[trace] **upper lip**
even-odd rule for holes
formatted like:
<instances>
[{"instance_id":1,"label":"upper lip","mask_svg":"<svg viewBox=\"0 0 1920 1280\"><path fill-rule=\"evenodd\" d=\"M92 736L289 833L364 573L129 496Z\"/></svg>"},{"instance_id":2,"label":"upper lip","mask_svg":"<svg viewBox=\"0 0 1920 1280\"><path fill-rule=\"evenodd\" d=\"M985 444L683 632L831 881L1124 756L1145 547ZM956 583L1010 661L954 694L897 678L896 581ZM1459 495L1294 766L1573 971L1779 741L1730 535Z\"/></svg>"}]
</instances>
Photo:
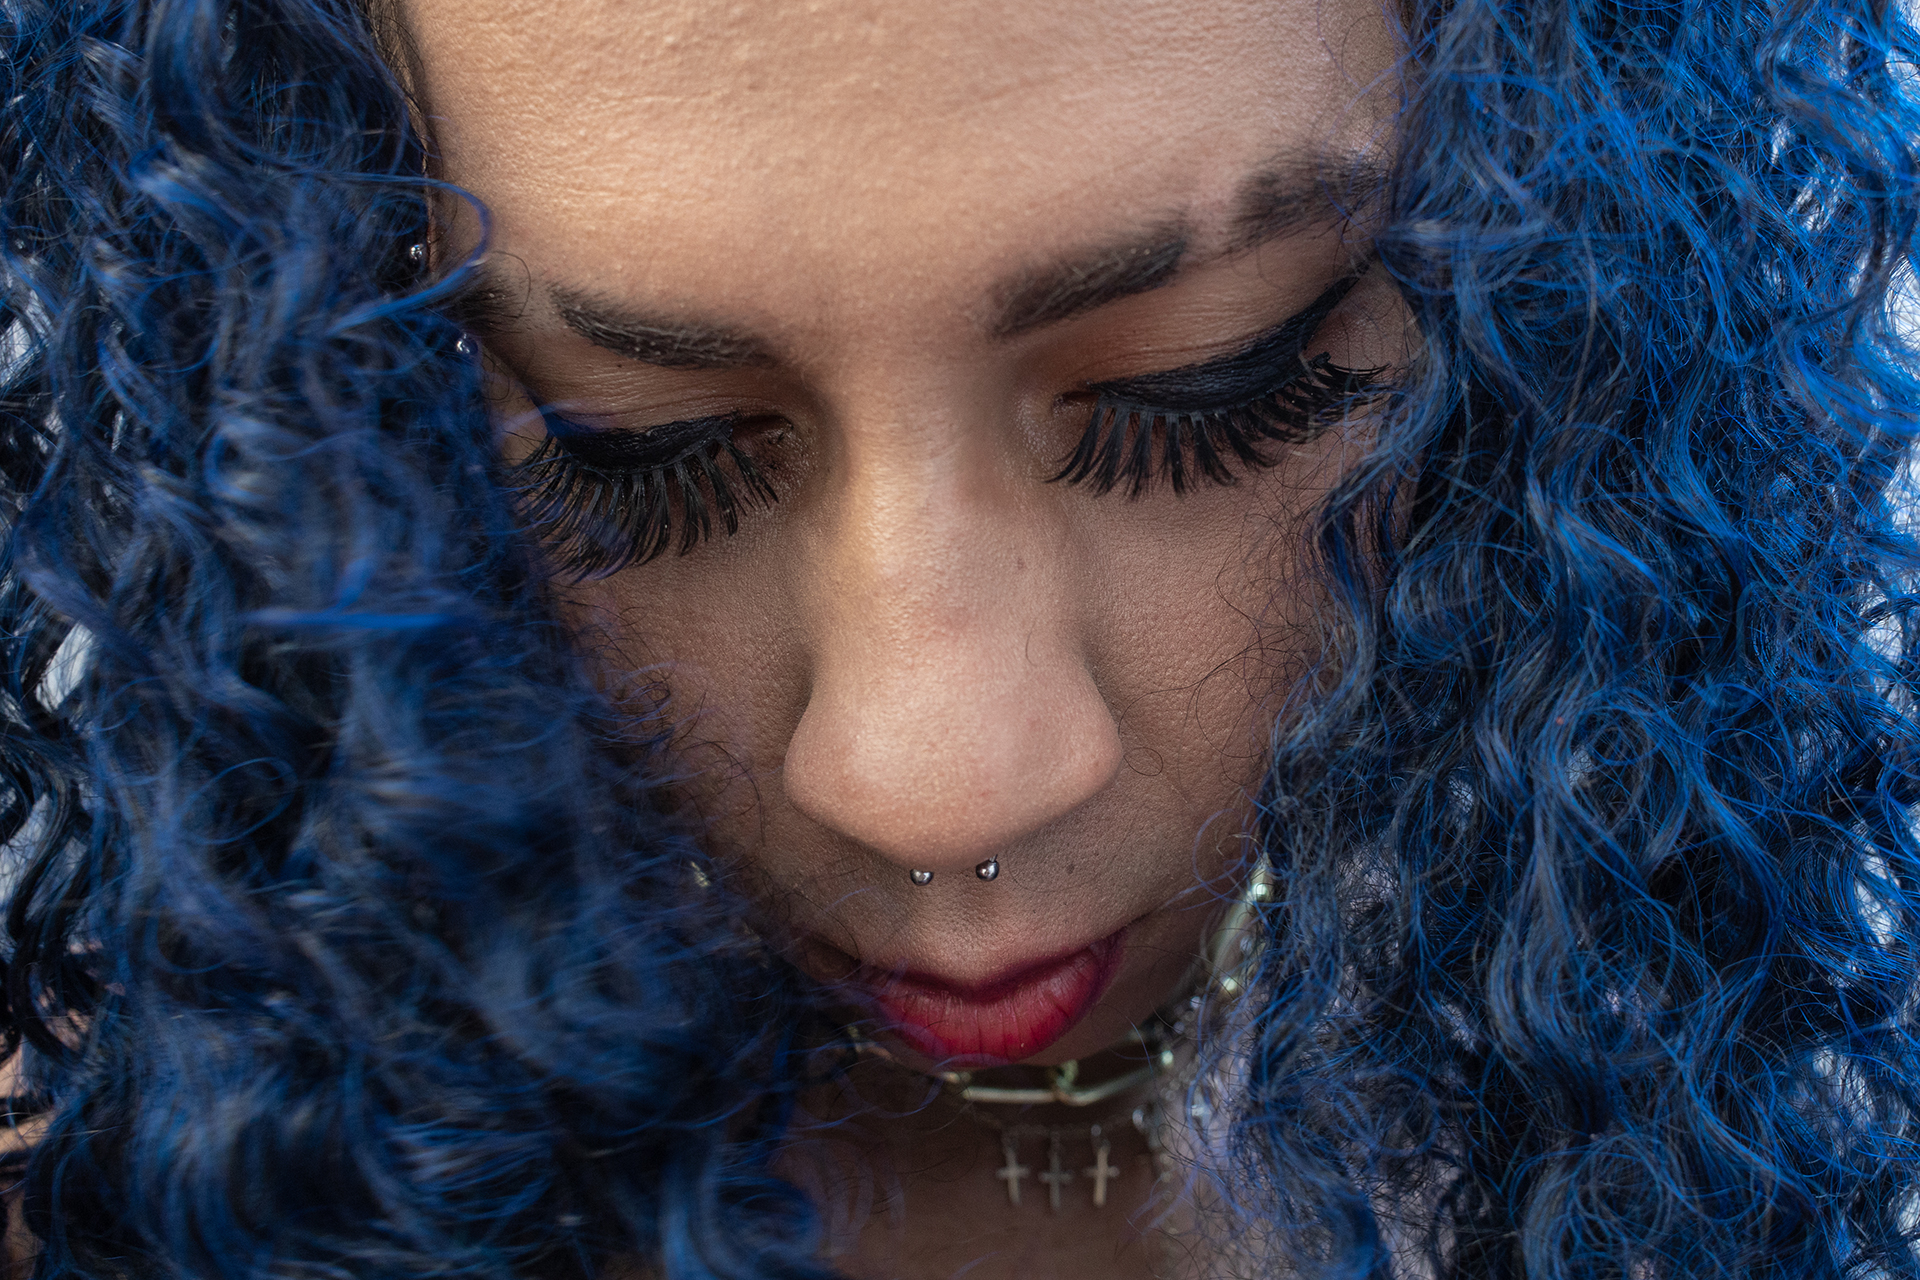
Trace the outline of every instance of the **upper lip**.
<instances>
[{"instance_id":1,"label":"upper lip","mask_svg":"<svg viewBox=\"0 0 1920 1280\"><path fill-rule=\"evenodd\" d=\"M861 966L864 973L892 982L908 983L947 990L970 1000L990 1000L1018 987L1031 978L1056 968L1082 952L1111 942L1121 932L1117 930L1101 937L1004 968L981 979L964 980L904 967L889 967L868 963Z\"/></svg>"},{"instance_id":2,"label":"upper lip","mask_svg":"<svg viewBox=\"0 0 1920 1280\"><path fill-rule=\"evenodd\" d=\"M863 986L890 983L904 983L945 990L970 1000L987 1000L1002 995L1038 974L1056 968L1081 952L1114 941L1135 922L1130 922L1085 940L1056 947L977 976L959 976L918 968L904 958L891 960L863 957L827 942L815 934L809 940L838 954L850 962L848 969L839 978Z\"/></svg>"}]
</instances>

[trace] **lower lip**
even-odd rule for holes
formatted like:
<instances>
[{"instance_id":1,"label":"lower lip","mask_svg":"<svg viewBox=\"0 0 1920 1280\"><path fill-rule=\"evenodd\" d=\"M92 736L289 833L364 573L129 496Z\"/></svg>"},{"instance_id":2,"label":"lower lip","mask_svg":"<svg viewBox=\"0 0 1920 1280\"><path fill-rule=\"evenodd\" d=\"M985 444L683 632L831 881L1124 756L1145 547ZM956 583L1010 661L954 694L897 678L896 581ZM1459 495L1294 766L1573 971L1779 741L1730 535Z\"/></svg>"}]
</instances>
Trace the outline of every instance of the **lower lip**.
<instances>
[{"instance_id":1,"label":"lower lip","mask_svg":"<svg viewBox=\"0 0 1920 1280\"><path fill-rule=\"evenodd\" d=\"M964 989L909 975L872 978L865 983L889 1019L893 1031L913 1049L931 1059L955 1066L988 1065L1018 1062L1042 1052L1072 1029L1103 994L1119 965L1124 930L1062 958L1034 966L982 988Z\"/></svg>"}]
</instances>

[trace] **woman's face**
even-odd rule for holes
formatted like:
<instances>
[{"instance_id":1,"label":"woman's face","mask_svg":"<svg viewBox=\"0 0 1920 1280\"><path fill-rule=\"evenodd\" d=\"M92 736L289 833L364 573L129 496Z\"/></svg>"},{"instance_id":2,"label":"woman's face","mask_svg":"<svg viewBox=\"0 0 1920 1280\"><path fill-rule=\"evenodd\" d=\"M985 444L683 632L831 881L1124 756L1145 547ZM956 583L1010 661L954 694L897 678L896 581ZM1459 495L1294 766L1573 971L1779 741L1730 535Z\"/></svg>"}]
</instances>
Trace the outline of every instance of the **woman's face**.
<instances>
[{"instance_id":1,"label":"woman's face","mask_svg":"<svg viewBox=\"0 0 1920 1280\"><path fill-rule=\"evenodd\" d=\"M1364 238L1328 201L1363 194L1384 130L1389 37L1366 0L410 0L403 15L444 173L490 209L492 301L477 326L501 383L504 448L525 457L545 435L535 404L558 406L579 429L618 433L741 414L735 440L779 498L746 508L737 530L565 590L613 685L664 683L687 765L681 798L706 819L715 856L791 938L794 959L821 979L855 978L901 1022L905 1043L925 1055L1058 1062L1110 1045L1175 991L1241 870L1243 833L1275 704L1319 643L1301 570L1305 518L1359 443L1359 423L1259 450L1270 462L1173 490L1162 468L1144 494L1057 479L1111 381L1125 402L1207 404L1324 351L1348 368L1387 363L1400 320L1380 273L1362 277L1303 352L1155 383L1141 378L1240 354L1365 262ZM449 206L441 252L460 252L477 235L472 217Z\"/></svg>"}]
</instances>

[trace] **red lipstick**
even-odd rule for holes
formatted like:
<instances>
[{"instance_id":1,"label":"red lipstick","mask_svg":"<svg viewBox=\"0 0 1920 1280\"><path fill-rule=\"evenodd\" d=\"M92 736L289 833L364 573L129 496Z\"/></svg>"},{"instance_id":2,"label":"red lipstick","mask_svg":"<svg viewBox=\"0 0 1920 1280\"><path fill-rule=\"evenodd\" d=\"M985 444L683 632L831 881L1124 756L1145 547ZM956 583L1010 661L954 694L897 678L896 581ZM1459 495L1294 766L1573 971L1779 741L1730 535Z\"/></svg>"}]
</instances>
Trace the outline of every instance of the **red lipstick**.
<instances>
[{"instance_id":1,"label":"red lipstick","mask_svg":"<svg viewBox=\"0 0 1920 1280\"><path fill-rule=\"evenodd\" d=\"M937 1061L956 1066L1002 1064L1020 1061L1041 1052L1064 1036L1101 997L1117 969L1122 951L1123 930L1065 956L1045 960L991 980L987 985L963 988L933 977L913 974L873 975L863 981L892 1023L892 1030L917 1052Z\"/></svg>"}]
</instances>

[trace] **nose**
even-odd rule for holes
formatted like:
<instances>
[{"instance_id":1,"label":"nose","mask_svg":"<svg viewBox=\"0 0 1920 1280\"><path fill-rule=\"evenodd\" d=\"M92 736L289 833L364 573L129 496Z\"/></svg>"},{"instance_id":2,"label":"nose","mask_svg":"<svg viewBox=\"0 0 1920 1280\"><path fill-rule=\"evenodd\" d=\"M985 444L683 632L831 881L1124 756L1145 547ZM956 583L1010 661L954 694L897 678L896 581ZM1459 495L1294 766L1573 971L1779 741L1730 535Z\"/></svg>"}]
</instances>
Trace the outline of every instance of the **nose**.
<instances>
[{"instance_id":1,"label":"nose","mask_svg":"<svg viewBox=\"0 0 1920 1280\"><path fill-rule=\"evenodd\" d=\"M805 815L906 867L928 870L969 868L1080 806L1109 785L1123 756L1116 724L1088 666L1071 551L1043 509L955 482L871 488L850 501L819 556L818 578L809 585L813 685L785 758L784 783L789 800Z\"/></svg>"}]
</instances>

